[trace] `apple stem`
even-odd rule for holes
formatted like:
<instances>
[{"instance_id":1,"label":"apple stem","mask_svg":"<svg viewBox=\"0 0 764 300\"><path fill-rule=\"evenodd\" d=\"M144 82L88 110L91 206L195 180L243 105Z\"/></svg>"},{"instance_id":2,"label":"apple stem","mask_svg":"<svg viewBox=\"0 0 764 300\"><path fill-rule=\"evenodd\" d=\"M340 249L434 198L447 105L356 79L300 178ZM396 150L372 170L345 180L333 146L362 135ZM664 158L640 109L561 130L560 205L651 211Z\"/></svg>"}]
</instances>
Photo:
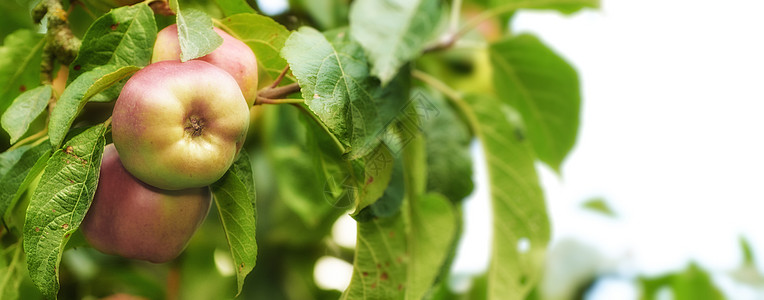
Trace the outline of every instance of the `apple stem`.
<instances>
[{"instance_id":1,"label":"apple stem","mask_svg":"<svg viewBox=\"0 0 764 300\"><path fill-rule=\"evenodd\" d=\"M289 65L287 65L282 71L279 75L274 81L270 87L272 89L277 87L281 82L287 73L289 69Z\"/></svg>"},{"instance_id":2,"label":"apple stem","mask_svg":"<svg viewBox=\"0 0 764 300\"><path fill-rule=\"evenodd\" d=\"M289 98L285 99L274 99L264 98L258 97L256 100L256 104L254 105L265 104L297 104L304 103L304 100L299 98L295 99L294 98L290 99Z\"/></svg>"},{"instance_id":3,"label":"apple stem","mask_svg":"<svg viewBox=\"0 0 764 300\"><path fill-rule=\"evenodd\" d=\"M300 91L300 86L296 83L292 83L287 85L279 87L273 88L267 88L263 89L258 92L258 99L264 98L267 99L282 99L291 94ZM257 105L257 100L255 104Z\"/></svg>"}]
</instances>

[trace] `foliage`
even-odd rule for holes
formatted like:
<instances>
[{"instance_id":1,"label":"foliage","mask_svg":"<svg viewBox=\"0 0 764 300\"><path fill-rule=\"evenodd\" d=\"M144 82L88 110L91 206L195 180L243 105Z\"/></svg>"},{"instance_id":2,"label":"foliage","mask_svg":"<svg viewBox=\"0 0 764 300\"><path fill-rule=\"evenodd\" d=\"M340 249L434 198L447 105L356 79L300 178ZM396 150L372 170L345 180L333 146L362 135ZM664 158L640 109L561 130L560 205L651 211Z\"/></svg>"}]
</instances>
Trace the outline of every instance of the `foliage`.
<instances>
[{"instance_id":1,"label":"foliage","mask_svg":"<svg viewBox=\"0 0 764 300\"><path fill-rule=\"evenodd\" d=\"M493 226L491 261L488 272L470 293L486 299L523 299L534 294L550 237L549 219L535 166L540 161L557 170L576 141L581 100L577 72L561 56L532 34L517 34L493 21L508 21L520 9L549 9L567 13L599 6L595 0L468 0L463 4L481 8L483 13L467 18L460 0L356 0L290 1L290 9L275 16L263 15L253 1L233 0L148 1L104 11L104 7L123 1L43 1L35 7L30 1L18 0L0 5L7 17L0 21L0 110L2 125L0 164L0 299L22 299L106 297L116 292L151 298L206 299L228 297L275 299L394 299L451 298L445 284L461 233L461 204L473 190L471 144L480 142L489 172ZM246 43L256 55L260 72L259 97L251 111L252 121L244 150L223 178L211 185L216 205L183 254L171 263L155 265L102 254L90 248L78 228L93 199L104 145L111 140L109 112L127 79L151 62L151 49L160 28L177 22L183 62L206 55L218 47L222 40L212 29L213 24ZM353 264L352 278L345 291L326 291L313 282L313 264L326 253ZM76 59L68 65L61 64L61 40L39 33L43 27L27 16L42 17L47 12L46 22L68 27L67 13L75 36L82 40ZM342 214L349 214L357 221L356 249L348 249L330 242L330 227ZM483 31L487 23L500 37Z\"/></svg>"}]
</instances>

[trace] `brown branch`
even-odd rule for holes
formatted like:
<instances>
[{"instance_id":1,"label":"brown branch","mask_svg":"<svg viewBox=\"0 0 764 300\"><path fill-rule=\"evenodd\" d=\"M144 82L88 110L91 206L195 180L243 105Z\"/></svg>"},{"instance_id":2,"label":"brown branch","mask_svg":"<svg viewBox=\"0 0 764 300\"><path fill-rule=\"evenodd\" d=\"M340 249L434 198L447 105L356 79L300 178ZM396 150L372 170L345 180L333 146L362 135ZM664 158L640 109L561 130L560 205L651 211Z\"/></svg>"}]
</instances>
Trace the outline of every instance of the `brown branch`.
<instances>
[{"instance_id":1,"label":"brown branch","mask_svg":"<svg viewBox=\"0 0 764 300\"><path fill-rule=\"evenodd\" d=\"M32 11L33 20L39 24L45 17L47 21L47 32L45 45L43 49L43 60L41 64L41 79L43 84L51 84L53 77L53 72L55 61L63 65L69 65L76 58L81 42L73 33L69 27L68 14L66 10L64 10L60 0L42 0Z\"/></svg>"},{"instance_id":2,"label":"brown branch","mask_svg":"<svg viewBox=\"0 0 764 300\"><path fill-rule=\"evenodd\" d=\"M304 103L304 99L274 99L258 97L256 100L254 105L271 104L297 104Z\"/></svg>"},{"instance_id":3,"label":"brown branch","mask_svg":"<svg viewBox=\"0 0 764 300\"><path fill-rule=\"evenodd\" d=\"M282 71L279 75L274 81L270 87L271 88L276 88L281 82L285 76L288 72L289 68L289 65L287 65Z\"/></svg>"},{"instance_id":4,"label":"brown branch","mask_svg":"<svg viewBox=\"0 0 764 300\"><path fill-rule=\"evenodd\" d=\"M273 88L267 88L263 89L258 92L258 98L277 99L281 99L293 93L300 91L300 86L296 83L292 83L287 85L279 87Z\"/></svg>"}]
</instances>

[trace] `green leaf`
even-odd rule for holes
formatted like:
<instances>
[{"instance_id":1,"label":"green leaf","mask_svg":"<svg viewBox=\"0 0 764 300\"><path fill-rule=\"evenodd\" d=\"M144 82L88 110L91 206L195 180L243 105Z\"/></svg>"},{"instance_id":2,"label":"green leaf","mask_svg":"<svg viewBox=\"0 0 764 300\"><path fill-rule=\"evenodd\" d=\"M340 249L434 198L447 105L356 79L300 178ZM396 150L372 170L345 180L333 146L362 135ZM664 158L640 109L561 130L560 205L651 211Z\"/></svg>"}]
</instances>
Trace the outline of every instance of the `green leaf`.
<instances>
[{"instance_id":1,"label":"green leaf","mask_svg":"<svg viewBox=\"0 0 764 300\"><path fill-rule=\"evenodd\" d=\"M153 48L157 33L157 27L152 9L145 3L117 8L95 20L88 30L83 38L82 44L77 57L70 66L69 82L72 82L81 75L102 65L129 66L137 66L142 67L148 65L151 59Z\"/></svg>"},{"instance_id":2,"label":"green leaf","mask_svg":"<svg viewBox=\"0 0 764 300\"><path fill-rule=\"evenodd\" d=\"M401 157L395 157L393 161L393 167L390 181L382 196L372 204L363 208L356 214L351 216L359 222L365 222L377 217L389 217L398 213L404 198L405 184L403 170L403 163Z\"/></svg>"},{"instance_id":3,"label":"green leaf","mask_svg":"<svg viewBox=\"0 0 764 300\"><path fill-rule=\"evenodd\" d=\"M433 36L438 25L441 14L440 2L436 0L359 0L353 2L350 12L350 25L352 37L360 43L368 54L372 65L371 73L381 79L384 85L388 82L398 73L398 69L407 62L420 55L426 44Z\"/></svg>"},{"instance_id":4,"label":"green leaf","mask_svg":"<svg viewBox=\"0 0 764 300\"><path fill-rule=\"evenodd\" d=\"M599 213L605 216L612 217L616 217L616 214L603 198L594 198L589 200L588 200L582 204L582 207L589 210Z\"/></svg>"},{"instance_id":5,"label":"green leaf","mask_svg":"<svg viewBox=\"0 0 764 300\"><path fill-rule=\"evenodd\" d=\"M308 27L302 27L290 36L282 50L282 54L287 60L301 87L303 98L308 106L345 145L363 147L364 137L368 134L367 125L371 120L362 117L373 110L371 96L367 91L368 71L363 53L357 45L350 44L334 46L320 32Z\"/></svg>"},{"instance_id":6,"label":"green leaf","mask_svg":"<svg viewBox=\"0 0 764 300\"><path fill-rule=\"evenodd\" d=\"M449 251L455 228L453 210L447 199L434 194L429 194L413 201L408 200L407 213L400 213L390 217L379 217L366 222L358 222L357 241L352 279L341 299L421 299L432 286Z\"/></svg>"},{"instance_id":7,"label":"green leaf","mask_svg":"<svg viewBox=\"0 0 764 300\"><path fill-rule=\"evenodd\" d=\"M356 184L358 191L355 202L355 211L350 215L356 215L363 209L375 203L385 192L390 182L393 170L394 162L393 157L387 147L381 146L362 159L362 162L363 176L356 179Z\"/></svg>"},{"instance_id":8,"label":"green leaf","mask_svg":"<svg viewBox=\"0 0 764 300\"><path fill-rule=\"evenodd\" d=\"M6 249L0 249L0 299L11 300L19 299L19 287L24 277L23 274L23 253L20 241L19 242ZM6 250L10 256L11 255L10 261L6 261Z\"/></svg>"},{"instance_id":9,"label":"green leaf","mask_svg":"<svg viewBox=\"0 0 764 300\"><path fill-rule=\"evenodd\" d=\"M36 33L31 30L19 30L6 37L0 50L0 111L4 111L18 95L27 90L40 84L40 72L41 54L44 43L43 35Z\"/></svg>"},{"instance_id":10,"label":"green leaf","mask_svg":"<svg viewBox=\"0 0 764 300\"><path fill-rule=\"evenodd\" d=\"M223 12L224 16L229 16L241 13L257 13L245 0L215 0L215 3L220 7Z\"/></svg>"},{"instance_id":11,"label":"green leaf","mask_svg":"<svg viewBox=\"0 0 764 300\"><path fill-rule=\"evenodd\" d=\"M408 74L402 74L396 78L394 88L381 88L370 79L363 51L358 44L349 39L344 31L329 32L326 37L314 29L307 27L302 27L290 36L282 50L282 54L287 60L300 85L303 98L310 109L343 144L349 147L346 159L355 159L365 156L376 148L385 129L400 113L406 102L408 94Z\"/></svg>"},{"instance_id":12,"label":"green leaf","mask_svg":"<svg viewBox=\"0 0 764 300\"><path fill-rule=\"evenodd\" d=\"M347 24L348 13L347 0L298 0L299 3L318 24L322 29L329 29L338 27Z\"/></svg>"},{"instance_id":13,"label":"green leaf","mask_svg":"<svg viewBox=\"0 0 764 300\"><path fill-rule=\"evenodd\" d=\"M271 77L275 79L287 65L286 60L280 56L280 52L290 33L285 27L268 17L252 13L248 14L238 14L227 17L221 20L222 28L234 37L244 42L252 49L256 56L259 64Z\"/></svg>"},{"instance_id":14,"label":"green leaf","mask_svg":"<svg viewBox=\"0 0 764 300\"><path fill-rule=\"evenodd\" d=\"M54 147L58 147L63 140L74 120L90 98L103 91L118 82L138 71L141 68L134 66L128 66L108 65L94 69L83 74L74 81L65 89L51 114L49 125L49 135L51 143Z\"/></svg>"},{"instance_id":15,"label":"green leaf","mask_svg":"<svg viewBox=\"0 0 764 300\"><path fill-rule=\"evenodd\" d=\"M411 261L408 267L408 276L406 294L406 299L422 299L434 284L437 277L441 271L441 267L450 252L456 228L454 212L451 203L442 196L435 194L427 194L411 205L410 212L410 233L408 237L409 249L411 256Z\"/></svg>"},{"instance_id":16,"label":"green leaf","mask_svg":"<svg viewBox=\"0 0 764 300\"><path fill-rule=\"evenodd\" d=\"M237 278L237 296L241 291L245 279L255 266L257 253L257 244L255 239L256 223L256 200L254 178L248 155L243 150L234 164L224 176L217 182L211 185L211 187L220 216L235 266Z\"/></svg>"},{"instance_id":17,"label":"green leaf","mask_svg":"<svg viewBox=\"0 0 764 300\"><path fill-rule=\"evenodd\" d=\"M28 208L24 226L23 243L27 259L30 277L39 290L48 298L55 299L59 289L58 274L62 252L72 233L77 230L89 207L97 186L102 153L105 145L106 125L100 124L77 133L67 140L62 148L53 153L44 171L39 185L33 194Z\"/></svg>"},{"instance_id":18,"label":"green leaf","mask_svg":"<svg viewBox=\"0 0 764 300\"><path fill-rule=\"evenodd\" d=\"M1 122L3 127L9 134L11 138L10 144L14 144L21 137L25 134L28 129L30 124L45 110L52 94L52 87L49 85L44 85L25 92L15 99L9 108L3 113Z\"/></svg>"},{"instance_id":19,"label":"green leaf","mask_svg":"<svg viewBox=\"0 0 764 300\"><path fill-rule=\"evenodd\" d=\"M642 289L642 294L639 298L645 300L660 299L661 291L669 287L674 300L695 300L699 299L706 300L721 300L725 298L719 289L715 286L711 277L707 272L695 263L691 263L684 271L652 278L639 278Z\"/></svg>"},{"instance_id":20,"label":"green leaf","mask_svg":"<svg viewBox=\"0 0 764 300\"><path fill-rule=\"evenodd\" d=\"M533 152L530 145L510 122L511 109L500 101L489 96L482 96L469 95L465 100L470 110L466 112L472 114L478 123L474 124L477 135L481 140L489 175L491 199L493 211L493 240L488 275L488 299L523 299L539 281L546 248L550 237L550 228L543 196L535 169Z\"/></svg>"},{"instance_id":21,"label":"green leaf","mask_svg":"<svg viewBox=\"0 0 764 300\"><path fill-rule=\"evenodd\" d=\"M739 241L742 253L743 259L743 265L747 265L754 266L756 265L756 261L754 252L750 243L747 238L740 236Z\"/></svg>"},{"instance_id":22,"label":"green leaf","mask_svg":"<svg viewBox=\"0 0 764 300\"><path fill-rule=\"evenodd\" d=\"M600 5L600 0L488 0L489 7L495 10L498 9L502 9L506 7L517 7L512 10L524 8L539 9L554 9L566 14L570 14L584 8L598 8Z\"/></svg>"},{"instance_id":23,"label":"green leaf","mask_svg":"<svg viewBox=\"0 0 764 300\"><path fill-rule=\"evenodd\" d=\"M0 216L7 220L8 215L13 209L18 200L31 182L40 174L46 165L51 153L51 143L43 142L38 145L30 148L25 148L23 152L14 162L7 172L3 173L0 179Z\"/></svg>"},{"instance_id":24,"label":"green leaf","mask_svg":"<svg viewBox=\"0 0 764 300\"><path fill-rule=\"evenodd\" d=\"M181 50L181 61L183 62L204 56L212 52L223 43L223 38L218 35L213 29L212 19L203 11L195 9L180 9L179 5L179 1L170 1L171 6L176 15L176 21L178 28L179 43Z\"/></svg>"},{"instance_id":25,"label":"green leaf","mask_svg":"<svg viewBox=\"0 0 764 300\"><path fill-rule=\"evenodd\" d=\"M429 118L423 119L427 156L427 191L438 193L445 196L453 202L461 201L472 192L474 186L472 179L472 160L469 148L472 137L470 129L456 112L446 102L442 97L424 89L417 89L412 92L412 99L421 103L422 107L431 107L432 112Z\"/></svg>"},{"instance_id":26,"label":"green leaf","mask_svg":"<svg viewBox=\"0 0 764 300\"><path fill-rule=\"evenodd\" d=\"M501 100L515 108L521 115L527 130L527 134L539 159L558 171L562 162L575 143L579 126L580 100L579 80L576 71L565 61L534 36L523 34L492 44L489 51L494 70L494 85Z\"/></svg>"},{"instance_id":27,"label":"green leaf","mask_svg":"<svg viewBox=\"0 0 764 300\"><path fill-rule=\"evenodd\" d=\"M316 122L304 119L294 107L278 105L264 111L265 129L263 138L266 148L268 161L272 166L274 178L279 200L295 213L310 228L318 225L323 218L335 207L346 209L352 204L341 189L346 178L345 167L341 165L341 153L330 153L332 143L331 138Z\"/></svg>"},{"instance_id":28,"label":"green leaf","mask_svg":"<svg viewBox=\"0 0 764 300\"><path fill-rule=\"evenodd\" d=\"M29 145L23 145L14 149L6 150L6 152L0 153L0 176L4 176L18 161L21 157L30 147Z\"/></svg>"}]
</instances>

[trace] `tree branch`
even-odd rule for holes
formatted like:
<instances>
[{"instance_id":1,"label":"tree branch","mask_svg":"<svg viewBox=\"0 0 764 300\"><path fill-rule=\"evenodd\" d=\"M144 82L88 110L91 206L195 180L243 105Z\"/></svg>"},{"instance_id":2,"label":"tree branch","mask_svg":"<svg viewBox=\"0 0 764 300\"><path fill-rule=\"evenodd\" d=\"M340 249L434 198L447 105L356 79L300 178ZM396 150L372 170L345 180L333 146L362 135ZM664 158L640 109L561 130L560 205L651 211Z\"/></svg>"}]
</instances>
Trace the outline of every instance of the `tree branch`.
<instances>
[{"instance_id":1,"label":"tree branch","mask_svg":"<svg viewBox=\"0 0 764 300\"><path fill-rule=\"evenodd\" d=\"M263 89L258 92L258 98L279 99L285 98L289 95L296 92L300 91L300 86L296 83L292 83L287 85L279 87L273 88L267 88Z\"/></svg>"},{"instance_id":2,"label":"tree branch","mask_svg":"<svg viewBox=\"0 0 764 300\"><path fill-rule=\"evenodd\" d=\"M68 13L64 10L60 0L42 0L32 11L33 20L39 24L43 19L47 17L47 27L46 42L43 51L43 60L41 66L41 79L43 84L52 84L54 64L58 62L63 65L68 65L76 58L81 42L72 32L69 26L68 17Z\"/></svg>"}]
</instances>

